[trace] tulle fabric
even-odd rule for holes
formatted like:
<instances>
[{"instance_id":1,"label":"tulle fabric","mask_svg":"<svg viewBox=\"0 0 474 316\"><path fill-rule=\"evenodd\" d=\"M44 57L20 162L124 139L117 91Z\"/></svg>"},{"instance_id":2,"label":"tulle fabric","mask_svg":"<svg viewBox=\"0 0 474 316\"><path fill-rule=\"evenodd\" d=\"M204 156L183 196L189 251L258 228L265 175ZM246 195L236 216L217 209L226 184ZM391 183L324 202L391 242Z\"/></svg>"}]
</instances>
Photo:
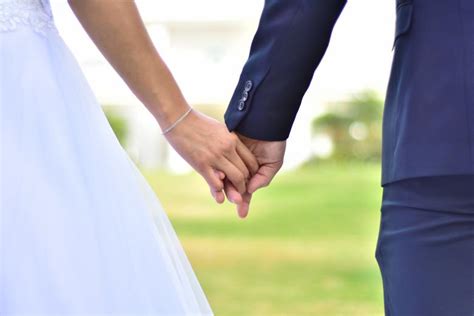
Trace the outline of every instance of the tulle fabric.
<instances>
[{"instance_id":1,"label":"tulle fabric","mask_svg":"<svg viewBox=\"0 0 474 316\"><path fill-rule=\"evenodd\" d=\"M170 222L154 194L116 139L100 107L74 59L56 31L52 28L41 35L26 25L10 32L0 32L0 211L0 315L213 315L210 306Z\"/></svg>"}]
</instances>

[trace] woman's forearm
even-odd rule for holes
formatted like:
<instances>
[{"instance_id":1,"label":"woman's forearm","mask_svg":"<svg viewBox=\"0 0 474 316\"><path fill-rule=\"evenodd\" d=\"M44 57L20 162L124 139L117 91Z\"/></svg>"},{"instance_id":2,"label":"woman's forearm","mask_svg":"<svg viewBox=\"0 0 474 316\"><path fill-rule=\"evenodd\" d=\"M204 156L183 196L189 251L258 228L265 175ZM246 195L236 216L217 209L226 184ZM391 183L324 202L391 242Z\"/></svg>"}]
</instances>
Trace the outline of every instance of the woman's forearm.
<instances>
[{"instance_id":1,"label":"woman's forearm","mask_svg":"<svg viewBox=\"0 0 474 316\"><path fill-rule=\"evenodd\" d=\"M133 92L145 105L154 116L162 128L166 128L188 109L188 105L168 68L156 50L144 26L134 1L130 0L68 0L69 4L82 25L104 56L121 76Z\"/></svg>"}]
</instances>

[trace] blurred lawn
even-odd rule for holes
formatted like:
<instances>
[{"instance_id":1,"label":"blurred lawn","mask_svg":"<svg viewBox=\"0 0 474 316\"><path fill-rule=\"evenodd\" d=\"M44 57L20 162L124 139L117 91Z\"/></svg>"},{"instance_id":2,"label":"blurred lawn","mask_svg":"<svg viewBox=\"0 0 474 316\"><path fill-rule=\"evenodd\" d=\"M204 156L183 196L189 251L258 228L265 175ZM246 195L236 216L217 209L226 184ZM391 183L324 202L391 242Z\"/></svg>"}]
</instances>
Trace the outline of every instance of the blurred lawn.
<instances>
[{"instance_id":1,"label":"blurred lawn","mask_svg":"<svg viewBox=\"0 0 474 316\"><path fill-rule=\"evenodd\" d=\"M270 187L255 194L249 216L243 220L238 218L232 204L218 205L214 203L203 180L196 175L177 176L159 172L143 172L159 196L176 229L216 315L326 315L383 315L383 296L381 279L374 255L380 217L381 189L379 183L379 164L347 163L312 164L278 176Z\"/></svg>"}]
</instances>

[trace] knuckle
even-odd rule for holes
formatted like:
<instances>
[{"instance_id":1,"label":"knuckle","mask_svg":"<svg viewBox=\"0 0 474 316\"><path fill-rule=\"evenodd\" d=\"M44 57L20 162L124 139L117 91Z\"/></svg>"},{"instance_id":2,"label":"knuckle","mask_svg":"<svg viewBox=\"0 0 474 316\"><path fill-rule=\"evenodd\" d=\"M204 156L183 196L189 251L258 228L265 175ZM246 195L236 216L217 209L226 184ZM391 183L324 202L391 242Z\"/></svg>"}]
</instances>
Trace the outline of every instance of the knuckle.
<instances>
[{"instance_id":1,"label":"knuckle","mask_svg":"<svg viewBox=\"0 0 474 316\"><path fill-rule=\"evenodd\" d=\"M209 151L203 155L205 160L210 161L217 159L215 158L219 156L217 152L213 151Z\"/></svg>"},{"instance_id":2,"label":"knuckle","mask_svg":"<svg viewBox=\"0 0 474 316\"><path fill-rule=\"evenodd\" d=\"M233 143L231 141L227 141L224 145L224 151L227 153L229 153L233 151L234 147Z\"/></svg>"},{"instance_id":3,"label":"knuckle","mask_svg":"<svg viewBox=\"0 0 474 316\"><path fill-rule=\"evenodd\" d=\"M197 170L203 170L205 165L204 166L204 161L201 159L196 159L194 163Z\"/></svg>"},{"instance_id":4,"label":"knuckle","mask_svg":"<svg viewBox=\"0 0 474 316\"><path fill-rule=\"evenodd\" d=\"M237 145L237 139L231 135L232 136L228 138L225 143L228 148L232 149L236 147Z\"/></svg>"},{"instance_id":5,"label":"knuckle","mask_svg":"<svg viewBox=\"0 0 474 316\"><path fill-rule=\"evenodd\" d=\"M206 156L201 157L201 167L203 168L207 168L210 164L211 160L212 161L211 157L207 156L209 155L204 155Z\"/></svg>"},{"instance_id":6,"label":"knuckle","mask_svg":"<svg viewBox=\"0 0 474 316\"><path fill-rule=\"evenodd\" d=\"M214 184L214 189L217 191L222 191L224 188L223 184L220 182L216 180Z\"/></svg>"}]
</instances>

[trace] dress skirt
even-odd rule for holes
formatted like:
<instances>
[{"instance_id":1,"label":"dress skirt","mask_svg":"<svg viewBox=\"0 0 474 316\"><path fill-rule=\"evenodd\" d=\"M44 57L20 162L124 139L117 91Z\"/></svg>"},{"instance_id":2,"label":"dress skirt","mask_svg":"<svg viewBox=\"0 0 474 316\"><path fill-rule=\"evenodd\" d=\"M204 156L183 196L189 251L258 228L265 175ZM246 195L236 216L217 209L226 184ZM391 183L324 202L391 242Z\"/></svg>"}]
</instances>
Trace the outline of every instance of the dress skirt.
<instances>
[{"instance_id":1,"label":"dress skirt","mask_svg":"<svg viewBox=\"0 0 474 316\"><path fill-rule=\"evenodd\" d=\"M10 1L0 0L0 254L0 315L212 315L211 308L171 224L154 193L118 142L101 108L86 81L81 70L51 21L40 21L49 11L42 11L47 1L32 0ZM21 20L25 16L30 20Z\"/></svg>"}]
</instances>

